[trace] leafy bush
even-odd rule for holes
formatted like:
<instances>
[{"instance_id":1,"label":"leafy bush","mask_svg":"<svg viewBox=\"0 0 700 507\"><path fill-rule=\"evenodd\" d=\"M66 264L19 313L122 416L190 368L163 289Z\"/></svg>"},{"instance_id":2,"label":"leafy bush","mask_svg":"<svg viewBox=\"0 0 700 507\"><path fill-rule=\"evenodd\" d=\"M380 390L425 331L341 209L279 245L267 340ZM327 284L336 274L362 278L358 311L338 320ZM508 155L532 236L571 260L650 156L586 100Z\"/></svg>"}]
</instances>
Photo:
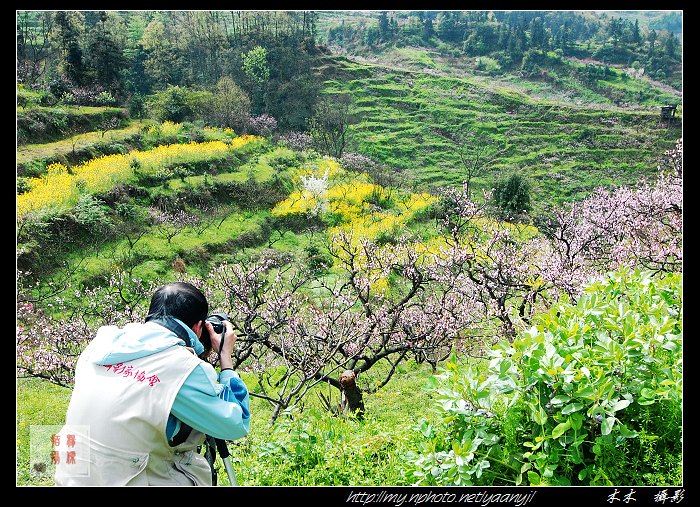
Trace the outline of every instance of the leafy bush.
<instances>
[{"instance_id":1,"label":"leafy bush","mask_svg":"<svg viewBox=\"0 0 700 507\"><path fill-rule=\"evenodd\" d=\"M67 215L75 224L80 230L81 234L75 234L75 236L84 236L87 238L99 238L105 236L112 226L111 220L109 216L109 208L102 202L90 194L83 194L79 199L77 203Z\"/></svg>"},{"instance_id":2,"label":"leafy bush","mask_svg":"<svg viewBox=\"0 0 700 507\"><path fill-rule=\"evenodd\" d=\"M505 220L515 220L519 217L525 216L532 208L530 193L530 185L526 178L518 174L514 174L496 183L493 194L493 201L498 210L498 215Z\"/></svg>"},{"instance_id":3,"label":"leafy bush","mask_svg":"<svg viewBox=\"0 0 700 507\"><path fill-rule=\"evenodd\" d=\"M282 171L293 167L301 162L303 158L299 152L281 146L272 150L269 154L265 155L265 161L277 171Z\"/></svg>"},{"instance_id":4,"label":"leafy bush","mask_svg":"<svg viewBox=\"0 0 700 507\"><path fill-rule=\"evenodd\" d=\"M167 89L156 93L148 97L144 106L149 118L163 122L167 121L176 122L190 121L198 118L198 114L205 105L211 101L213 96L211 92L194 91L189 89L178 86L169 85Z\"/></svg>"},{"instance_id":5,"label":"leafy bush","mask_svg":"<svg viewBox=\"0 0 700 507\"><path fill-rule=\"evenodd\" d=\"M572 485L678 485L682 483L682 279L679 273L655 277L648 271L619 270L589 284L577 303L562 301L536 318L536 324L510 343L502 343L493 348L488 371L477 371L472 365L458 365L455 355L440 374L433 377L429 389L435 391L444 422L434 427L424 422L419 426L420 450L406 454L420 485L527 484Z\"/></svg>"},{"instance_id":6,"label":"leafy bush","mask_svg":"<svg viewBox=\"0 0 700 507\"><path fill-rule=\"evenodd\" d=\"M19 84L17 87L17 107L49 106L56 104L56 99L48 91L34 88L28 87L23 84Z\"/></svg>"}]
</instances>

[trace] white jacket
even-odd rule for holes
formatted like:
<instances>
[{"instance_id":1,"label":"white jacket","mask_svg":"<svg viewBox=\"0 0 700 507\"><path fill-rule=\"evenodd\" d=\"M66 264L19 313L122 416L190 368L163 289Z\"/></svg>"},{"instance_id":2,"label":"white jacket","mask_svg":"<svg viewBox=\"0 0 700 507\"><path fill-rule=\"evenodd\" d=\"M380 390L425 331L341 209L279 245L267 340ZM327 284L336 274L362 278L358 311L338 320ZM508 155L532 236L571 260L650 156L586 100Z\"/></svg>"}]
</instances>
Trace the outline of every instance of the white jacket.
<instances>
[{"instance_id":1,"label":"white jacket","mask_svg":"<svg viewBox=\"0 0 700 507\"><path fill-rule=\"evenodd\" d=\"M212 483L211 470L207 460L195 449L203 442L204 434L193 430L186 441L173 448L168 444L165 428L175 398L184 381L201 361L185 347L173 346L139 358L111 365L100 365L90 360L90 349L100 347L100 341L110 339L106 334L99 333L81 355L76 366L75 386L66 417L66 422L60 434L65 441L72 441L73 460L61 459L56 466L55 481L58 486L80 486L208 485Z\"/></svg>"}]
</instances>

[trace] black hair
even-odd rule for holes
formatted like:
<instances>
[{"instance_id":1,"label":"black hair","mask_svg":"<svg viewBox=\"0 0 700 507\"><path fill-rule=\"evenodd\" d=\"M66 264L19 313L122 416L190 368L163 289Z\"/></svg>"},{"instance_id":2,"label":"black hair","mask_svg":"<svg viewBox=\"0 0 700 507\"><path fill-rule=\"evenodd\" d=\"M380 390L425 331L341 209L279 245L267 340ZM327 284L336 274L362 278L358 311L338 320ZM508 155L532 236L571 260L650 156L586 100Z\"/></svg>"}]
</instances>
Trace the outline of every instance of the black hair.
<instances>
[{"instance_id":1,"label":"black hair","mask_svg":"<svg viewBox=\"0 0 700 507\"><path fill-rule=\"evenodd\" d=\"M168 317L175 317L191 328L195 324L201 320L205 320L208 314L209 305L205 296L198 288L191 284L186 282L173 282L160 287L155 292L152 296L148 314L145 321Z\"/></svg>"}]
</instances>

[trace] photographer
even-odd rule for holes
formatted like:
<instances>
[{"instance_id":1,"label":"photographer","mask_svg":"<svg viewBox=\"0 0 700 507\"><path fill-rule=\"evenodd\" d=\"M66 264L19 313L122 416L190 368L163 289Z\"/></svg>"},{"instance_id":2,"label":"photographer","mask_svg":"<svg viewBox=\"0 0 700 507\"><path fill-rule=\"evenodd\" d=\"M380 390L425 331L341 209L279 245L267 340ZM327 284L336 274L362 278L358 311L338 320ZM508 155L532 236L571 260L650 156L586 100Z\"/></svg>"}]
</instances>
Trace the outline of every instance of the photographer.
<instances>
[{"instance_id":1,"label":"photographer","mask_svg":"<svg viewBox=\"0 0 700 507\"><path fill-rule=\"evenodd\" d=\"M75 384L61 434L72 442L72 460L61 460L56 465L55 483L60 486L175 485L212 485L212 472L208 461L197 452L206 435L223 440L234 440L244 437L250 430L249 396L247 387L233 369L231 355L237 338L229 320L208 319L208 302L201 291L189 283L175 282L161 287L153 294L146 323L130 323L123 327L103 326L79 357L76 367ZM204 360L212 350L219 353L221 370L218 376L213 366ZM217 325L223 324L222 333L216 333L211 320Z\"/></svg>"}]
</instances>

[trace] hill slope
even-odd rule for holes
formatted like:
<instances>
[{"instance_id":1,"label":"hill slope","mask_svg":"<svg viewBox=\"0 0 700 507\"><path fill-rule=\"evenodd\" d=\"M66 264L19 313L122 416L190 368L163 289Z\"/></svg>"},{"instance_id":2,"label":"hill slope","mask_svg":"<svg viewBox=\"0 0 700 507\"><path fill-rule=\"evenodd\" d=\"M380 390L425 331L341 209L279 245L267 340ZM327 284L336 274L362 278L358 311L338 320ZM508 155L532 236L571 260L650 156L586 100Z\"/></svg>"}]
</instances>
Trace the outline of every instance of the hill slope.
<instances>
[{"instance_id":1,"label":"hill slope","mask_svg":"<svg viewBox=\"0 0 700 507\"><path fill-rule=\"evenodd\" d=\"M533 180L535 200L560 201L581 198L598 186L633 185L641 178L655 174L658 158L682 136L682 127L679 117L669 123L661 120L659 107L619 107L609 104L594 103L577 105L548 98L533 97L501 83L495 84L473 76L453 77L437 70L425 69L421 71L384 67L378 64L358 63L346 58L333 58L324 63L325 93L346 93L352 95L358 122L351 126L352 148L401 173L405 180L421 187L461 184L465 176L465 165L459 153L469 158L480 144L492 144L498 151L475 183L487 188L504 175L519 173ZM459 144L452 142L446 134L464 138L469 133L470 141Z\"/></svg>"}]
</instances>

